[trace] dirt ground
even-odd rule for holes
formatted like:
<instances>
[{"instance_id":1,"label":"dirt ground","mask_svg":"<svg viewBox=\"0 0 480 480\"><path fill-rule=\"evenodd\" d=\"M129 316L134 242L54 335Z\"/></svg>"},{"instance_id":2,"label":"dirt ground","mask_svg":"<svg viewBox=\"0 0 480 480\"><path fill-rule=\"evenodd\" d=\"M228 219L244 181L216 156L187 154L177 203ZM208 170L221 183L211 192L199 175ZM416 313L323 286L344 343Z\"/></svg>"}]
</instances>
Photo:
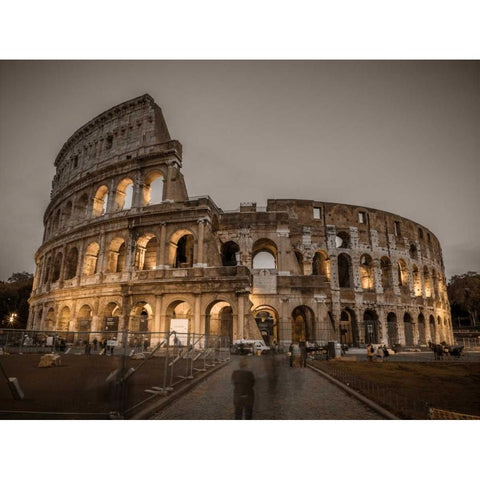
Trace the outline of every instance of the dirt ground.
<instances>
[{"instance_id":1,"label":"dirt ground","mask_svg":"<svg viewBox=\"0 0 480 480\"><path fill-rule=\"evenodd\" d=\"M327 362L313 361L313 365L328 371L333 368L351 374L359 378L374 383L379 390L399 392L401 395L417 402L426 402L432 407L443 409L466 414L480 416L480 363L427 362L389 363L348 362L334 361ZM368 396L368 392L363 392Z\"/></svg>"},{"instance_id":2,"label":"dirt ground","mask_svg":"<svg viewBox=\"0 0 480 480\"><path fill-rule=\"evenodd\" d=\"M106 383L106 379L111 372L122 367L123 360L122 356L112 356L62 355L62 366L46 368L37 368L41 354L16 355L0 356L0 361L4 368L8 377L16 377L25 395L24 400L14 400L4 377L0 376L0 419L38 419L42 418L55 419L96 419L109 418L109 413L120 410L121 394L114 382ZM164 368L164 360L160 357L154 357L143 365L128 381L124 397L126 409L151 396L143 390L156 386L163 386ZM181 360L174 365L174 382L178 375L185 375L187 365ZM126 358L126 368L137 367L142 361ZM69 414L53 415L40 412L70 412ZM13 411L18 413L10 413L5 411Z\"/></svg>"}]
</instances>

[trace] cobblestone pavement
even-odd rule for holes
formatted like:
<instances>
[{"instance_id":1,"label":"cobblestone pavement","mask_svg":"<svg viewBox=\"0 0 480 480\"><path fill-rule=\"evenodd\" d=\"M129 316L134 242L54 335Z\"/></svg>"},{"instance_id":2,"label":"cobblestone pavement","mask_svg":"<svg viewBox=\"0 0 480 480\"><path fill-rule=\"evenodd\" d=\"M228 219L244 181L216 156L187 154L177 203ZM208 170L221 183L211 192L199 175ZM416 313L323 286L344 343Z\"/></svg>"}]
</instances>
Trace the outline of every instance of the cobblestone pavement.
<instances>
[{"instance_id":1,"label":"cobblestone pavement","mask_svg":"<svg viewBox=\"0 0 480 480\"><path fill-rule=\"evenodd\" d=\"M285 355L266 355L261 357L248 357L248 368L253 371L256 379L253 418L261 420L278 419L300 420L329 419L383 419L381 416L316 373L308 368L289 368L288 359ZM163 410L152 418L159 419L209 420L234 418L233 401L233 388L230 380L232 372L238 367L239 357L233 355L230 364L220 369L177 401Z\"/></svg>"}]
</instances>

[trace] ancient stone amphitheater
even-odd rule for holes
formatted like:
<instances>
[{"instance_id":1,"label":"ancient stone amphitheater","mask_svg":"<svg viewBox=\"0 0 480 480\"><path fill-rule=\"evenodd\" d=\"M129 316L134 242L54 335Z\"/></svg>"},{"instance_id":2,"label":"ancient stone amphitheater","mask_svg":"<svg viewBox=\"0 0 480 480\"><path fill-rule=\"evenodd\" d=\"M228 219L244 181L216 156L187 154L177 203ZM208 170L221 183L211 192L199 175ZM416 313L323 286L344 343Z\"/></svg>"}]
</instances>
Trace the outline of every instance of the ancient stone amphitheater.
<instances>
[{"instance_id":1,"label":"ancient stone amphitheater","mask_svg":"<svg viewBox=\"0 0 480 480\"><path fill-rule=\"evenodd\" d=\"M128 329L149 334L169 331L171 319L188 319L189 332L227 335L233 340L247 337L285 344L295 341L336 341L359 346L369 342L413 346L453 339L441 249L438 239L427 228L392 213L370 208L311 200L268 200L266 207L257 207L255 203L242 203L237 211L224 211L208 196L189 198L182 173L182 145L171 138L161 110L147 94L114 107L91 120L68 139L55 160L56 171L49 205L44 215L45 237L35 257L37 267L30 304L29 328L85 332Z\"/></svg>"}]
</instances>

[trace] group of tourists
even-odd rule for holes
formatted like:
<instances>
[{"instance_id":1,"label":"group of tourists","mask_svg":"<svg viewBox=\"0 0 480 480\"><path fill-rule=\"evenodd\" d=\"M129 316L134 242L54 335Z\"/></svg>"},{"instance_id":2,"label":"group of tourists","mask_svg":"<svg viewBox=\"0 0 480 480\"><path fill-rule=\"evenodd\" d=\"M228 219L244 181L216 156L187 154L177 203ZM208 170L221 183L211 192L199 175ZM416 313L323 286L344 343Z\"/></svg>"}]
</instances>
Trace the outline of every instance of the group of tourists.
<instances>
[{"instance_id":1,"label":"group of tourists","mask_svg":"<svg viewBox=\"0 0 480 480\"><path fill-rule=\"evenodd\" d=\"M299 367L303 368L306 367L307 357L307 351L305 342L300 342L298 343L291 343L288 351L289 361L290 367Z\"/></svg>"},{"instance_id":2,"label":"group of tourists","mask_svg":"<svg viewBox=\"0 0 480 480\"><path fill-rule=\"evenodd\" d=\"M368 344L366 350L367 360L371 362L375 361L382 362L388 360L390 355L386 346L387 345L379 345L376 349L373 344Z\"/></svg>"}]
</instances>

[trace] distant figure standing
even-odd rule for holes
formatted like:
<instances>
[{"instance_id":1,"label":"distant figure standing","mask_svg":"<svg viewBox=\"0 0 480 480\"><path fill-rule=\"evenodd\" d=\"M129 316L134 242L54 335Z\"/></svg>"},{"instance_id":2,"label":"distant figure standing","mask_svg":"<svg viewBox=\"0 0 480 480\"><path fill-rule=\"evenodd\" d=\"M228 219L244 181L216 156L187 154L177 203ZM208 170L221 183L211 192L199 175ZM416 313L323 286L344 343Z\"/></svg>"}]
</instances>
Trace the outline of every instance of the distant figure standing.
<instances>
[{"instance_id":1,"label":"distant figure standing","mask_svg":"<svg viewBox=\"0 0 480 480\"><path fill-rule=\"evenodd\" d=\"M387 349L386 344L385 346L384 344L382 348L383 352L384 361L388 360L389 356L388 347Z\"/></svg>"},{"instance_id":2,"label":"distant figure standing","mask_svg":"<svg viewBox=\"0 0 480 480\"><path fill-rule=\"evenodd\" d=\"M372 344L370 344L367 346L367 350L366 352L368 361L373 361L373 357L375 352L374 348Z\"/></svg>"},{"instance_id":3,"label":"distant figure standing","mask_svg":"<svg viewBox=\"0 0 480 480\"><path fill-rule=\"evenodd\" d=\"M97 338L94 338L93 341L93 350L95 351L97 350L97 346L98 342Z\"/></svg>"},{"instance_id":4,"label":"distant figure standing","mask_svg":"<svg viewBox=\"0 0 480 480\"><path fill-rule=\"evenodd\" d=\"M231 381L234 387L234 393L233 397L235 413L235 419L238 420L243 418L243 414L245 411L245 419L248 420L252 419L254 399L254 389L255 379L252 371L246 369L248 365L246 359L242 358L239 363L239 369L234 371L232 374Z\"/></svg>"},{"instance_id":5,"label":"distant figure standing","mask_svg":"<svg viewBox=\"0 0 480 480\"><path fill-rule=\"evenodd\" d=\"M300 342L299 345L301 356L301 367L304 368L306 367L307 359L307 351L305 342Z\"/></svg>"},{"instance_id":6,"label":"distant figure standing","mask_svg":"<svg viewBox=\"0 0 480 480\"><path fill-rule=\"evenodd\" d=\"M290 367L293 367L294 354L293 356L294 350L293 343L291 343L289 347L289 352L288 350L289 356L289 361Z\"/></svg>"}]
</instances>

